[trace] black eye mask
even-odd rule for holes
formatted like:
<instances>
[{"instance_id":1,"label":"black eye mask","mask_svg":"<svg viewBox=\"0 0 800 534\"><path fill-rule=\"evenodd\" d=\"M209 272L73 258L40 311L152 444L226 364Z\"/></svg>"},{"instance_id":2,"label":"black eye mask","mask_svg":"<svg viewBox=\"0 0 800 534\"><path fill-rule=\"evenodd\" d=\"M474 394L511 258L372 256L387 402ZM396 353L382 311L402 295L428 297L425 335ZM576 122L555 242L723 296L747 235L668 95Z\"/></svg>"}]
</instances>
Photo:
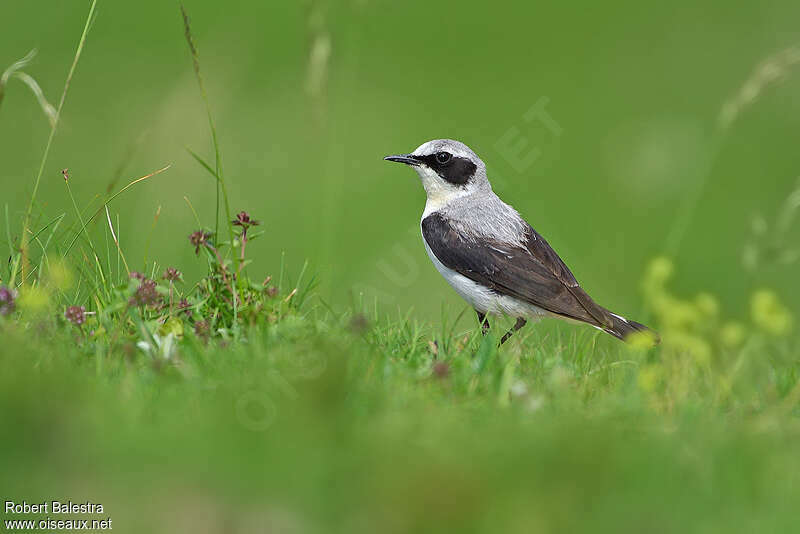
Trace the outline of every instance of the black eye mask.
<instances>
[{"instance_id":1,"label":"black eye mask","mask_svg":"<svg viewBox=\"0 0 800 534\"><path fill-rule=\"evenodd\" d=\"M452 155L446 152L438 152L433 154L422 156L414 156L415 159L421 162L436 172L441 178L450 183L456 185L464 185L473 177L477 169L477 165L468 159Z\"/></svg>"}]
</instances>

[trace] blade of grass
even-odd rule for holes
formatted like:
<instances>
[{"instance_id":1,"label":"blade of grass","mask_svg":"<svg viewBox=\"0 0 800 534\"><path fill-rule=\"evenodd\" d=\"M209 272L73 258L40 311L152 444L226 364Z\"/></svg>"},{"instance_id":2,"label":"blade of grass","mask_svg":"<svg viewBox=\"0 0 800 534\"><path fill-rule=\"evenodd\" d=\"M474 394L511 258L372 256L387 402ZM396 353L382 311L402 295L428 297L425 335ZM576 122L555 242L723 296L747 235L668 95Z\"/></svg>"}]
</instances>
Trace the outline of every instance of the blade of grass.
<instances>
[{"instance_id":1,"label":"blade of grass","mask_svg":"<svg viewBox=\"0 0 800 534\"><path fill-rule=\"evenodd\" d=\"M128 266L127 262L121 248L110 218L110 214L106 205L105 210L107 217L108 224L111 234L113 240L116 246L118 253L118 257L121 258L127 274L130 275L130 270Z\"/></svg>"},{"instance_id":2,"label":"blade of grass","mask_svg":"<svg viewBox=\"0 0 800 534\"><path fill-rule=\"evenodd\" d=\"M62 213L62 214L56 217L44 226L38 231L34 234L32 235L31 239L35 239L37 237L43 232L51 225L57 222L60 224L60 220L63 219L66 215L66 213Z\"/></svg>"},{"instance_id":3,"label":"blade of grass","mask_svg":"<svg viewBox=\"0 0 800 534\"><path fill-rule=\"evenodd\" d=\"M132 181L125 186L102 203L100 207L96 210L92 216L87 219L85 223L72 240L62 255L65 256L70 252L75 242L81 234L87 224L91 222L103 209L108 204L124 192L138 183L153 177L167 170L171 167L171 163L162 168Z\"/></svg>"},{"instance_id":4,"label":"blade of grass","mask_svg":"<svg viewBox=\"0 0 800 534\"><path fill-rule=\"evenodd\" d=\"M13 243L10 230L8 205L6 202L5 207L5 217L6 227L7 241L9 249L9 254L11 255L15 252L13 247Z\"/></svg>"},{"instance_id":5,"label":"blade of grass","mask_svg":"<svg viewBox=\"0 0 800 534\"><path fill-rule=\"evenodd\" d=\"M42 255L38 266L39 272L41 272L43 264L47 259L47 250L49 247L51 241L61 222L67 213L63 213L54 219L33 235L31 239L36 240L42 248ZM55 225L44 244L41 243L38 236L47 229L47 228L55 222Z\"/></svg>"},{"instance_id":6,"label":"blade of grass","mask_svg":"<svg viewBox=\"0 0 800 534\"><path fill-rule=\"evenodd\" d=\"M96 249L89 233L83 221L80 210L77 205L69 184L69 180L65 180L65 184L74 208L82 227L82 229L94 256L97 260L97 254ZM100 274L105 280L105 277L102 271L102 267L98 259L97 265L100 270Z\"/></svg>"},{"instance_id":7,"label":"blade of grass","mask_svg":"<svg viewBox=\"0 0 800 534\"><path fill-rule=\"evenodd\" d=\"M195 219L198 228L202 228L202 224L199 218L197 213L194 208L187 196L183 196L185 201L189 207Z\"/></svg>"},{"instance_id":8,"label":"blade of grass","mask_svg":"<svg viewBox=\"0 0 800 534\"><path fill-rule=\"evenodd\" d=\"M33 189L23 222L23 230L21 248L23 260L22 261L22 279L25 279L24 271L27 263L26 251L28 240L27 234L30 223L30 219L35 201L38 193L39 186L48 157L50 149L62 111L66 96L69 87L84 46L95 10L97 0L92 1L83 31L65 83L51 128L45 148L35 180Z\"/></svg>"},{"instance_id":9,"label":"blade of grass","mask_svg":"<svg viewBox=\"0 0 800 534\"><path fill-rule=\"evenodd\" d=\"M158 221L160 217L161 209L161 205L159 205L153 219L153 221L145 243L145 248L144 252L143 265L147 265L149 249L152 237L157 225Z\"/></svg>"},{"instance_id":10,"label":"blade of grass","mask_svg":"<svg viewBox=\"0 0 800 534\"><path fill-rule=\"evenodd\" d=\"M117 233L121 235L121 226L119 214L118 212L116 216L117 229ZM119 276L120 268L120 257L118 254L117 259L117 264L116 271ZM130 274L128 270L127 269L127 264L126 266L126 271ZM117 239L121 239L121 236ZM120 252L121 254L121 249Z\"/></svg>"},{"instance_id":11,"label":"blade of grass","mask_svg":"<svg viewBox=\"0 0 800 534\"><path fill-rule=\"evenodd\" d=\"M60 237L61 241L65 240L69 236L79 227L79 223L77 219L74 219L67 227L63 229L62 234ZM87 217L91 212L94 202L100 198L100 194L95 194L81 209L81 217ZM42 208L42 216L44 215L44 211Z\"/></svg>"},{"instance_id":12,"label":"blade of grass","mask_svg":"<svg viewBox=\"0 0 800 534\"><path fill-rule=\"evenodd\" d=\"M234 234L228 204L229 206L228 200L227 191L222 178L214 169L197 154L189 148L187 146L186 149L193 158L199 163L216 179L217 183L222 185L222 192L226 209L226 215L228 222L227 226L229 231L229 237L231 245L232 246L234 239ZM235 254L233 254L235 265L238 269L238 259ZM215 237L219 239L219 235L215 233Z\"/></svg>"},{"instance_id":13,"label":"blade of grass","mask_svg":"<svg viewBox=\"0 0 800 534\"><path fill-rule=\"evenodd\" d=\"M8 283L7 282L8 287L14 287L14 284L18 270L20 265L22 255L18 253L15 257L11 270Z\"/></svg>"},{"instance_id":14,"label":"blade of grass","mask_svg":"<svg viewBox=\"0 0 800 534\"><path fill-rule=\"evenodd\" d=\"M230 246L230 250L233 250L234 244L234 236L232 222L230 217L227 190L221 176L215 171L198 155L186 146L187 151L210 173L217 179L217 183L222 185L221 186L225 204L227 221L227 227L229 232ZM241 299L243 302L242 278L238 276L234 282L239 294L239 299L234 298L233 303L234 325L238 325L238 305L237 301ZM239 272L240 264L240 259L238 255L234 253L232 254L234 265L234 272ZM215 233L215 239L219 239L219 235Z\"/></svg>"},{"instance_id":15,"label":"blade of grass","mask_svg":"<svg viewBox=\"0 0 800 534\"><path fill-rule=\"evenodd\" d=\"M55 123L56 117L56 110L46 99L40 87L34 78L23 72L16 72L13 76L23 82L31 90L40 106L50 122L51 126Z\"/></svg>"},{"instance_id":16,"label":"blade of grass","mask_svg":"<svg viewBox=\"0 0 800 534\"><path fill-rule=\"evenodd\" d=\"M185 37L191 53L193 64L193 68L205 107L215 152L215 175L218 179L216 195L216 210L215 235L218 236L219 218L220 190L224 198L226 221L231 237L231 243L233 243L233 230L231 222L230 212L222 165L221 156L215 124L213 118L209 101L200 70L199 54L192 35L190 21L189 17L182 3L180 6L185 32ZM238 267L238 260L234 259L236 267Z\"/></svg>"},{"instance_id":17,"label":"blade of grass","mask_svg":"<svg viewBox=\"0 0 800 534\"><path fill-rule=\"evenodd\" d=\"M281 258L279 276L277 288L278 288L279 292L282 291L285 266L285 251L282 251Z\"/></svg>"}]
</instances>

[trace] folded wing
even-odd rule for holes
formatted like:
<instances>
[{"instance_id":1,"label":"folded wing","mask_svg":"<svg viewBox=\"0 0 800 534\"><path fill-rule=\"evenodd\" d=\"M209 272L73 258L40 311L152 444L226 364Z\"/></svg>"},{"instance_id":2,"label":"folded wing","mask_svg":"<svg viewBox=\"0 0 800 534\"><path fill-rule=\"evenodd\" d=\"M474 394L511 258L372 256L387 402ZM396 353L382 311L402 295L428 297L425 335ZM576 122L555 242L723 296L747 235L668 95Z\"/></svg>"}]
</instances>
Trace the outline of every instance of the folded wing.
<instances>
[{"instance_id":1,"label":"folded wing","mask_svg":"<svg viewBox=\"0 0 800 534\"><path fill-rule=\"evenodd\" d=\"M435 212L422 221L423 237L437 258L446 266L462 275L503 295L514 297L560 316L588 323L604 329L611 328L615 321L612 314L594 302L579 285L570 270L544 239L528 225L524 246L483 239L479 240L458 230L441 213Z\"/></svg>"}]
</instances>

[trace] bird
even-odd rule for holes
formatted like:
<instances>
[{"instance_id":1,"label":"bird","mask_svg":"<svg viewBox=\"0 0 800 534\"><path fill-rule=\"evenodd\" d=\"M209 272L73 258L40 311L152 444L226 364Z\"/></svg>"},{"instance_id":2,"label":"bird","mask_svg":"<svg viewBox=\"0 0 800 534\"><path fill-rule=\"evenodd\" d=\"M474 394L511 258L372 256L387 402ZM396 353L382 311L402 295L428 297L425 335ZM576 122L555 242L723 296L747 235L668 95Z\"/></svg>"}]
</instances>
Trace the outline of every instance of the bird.
<instances>
[{"instance_id":1,"label":"bird","mask_svg":"<svg viewBox=\"0 0 800 534\"><path fill-rule=\"evenodd\" d=\"M596 303L579 284L572 272L544 238L511 206L503 201L493 192L484 162L464 143L449 139L436 139L424 143L411 153L386 156L384 160L405 164L413 168L419 176L427 198L420 222L422 238L427 253L434 266L456 292L475 309L484 336L490 331L489 316L509 316L516 319L515 325L500 339L500 346L529 321L549 317L587 324L624 341L637 332L646 332L653 342L658 343L658 335L646 326L614 313Z\"/></svg>"}]
</instances>

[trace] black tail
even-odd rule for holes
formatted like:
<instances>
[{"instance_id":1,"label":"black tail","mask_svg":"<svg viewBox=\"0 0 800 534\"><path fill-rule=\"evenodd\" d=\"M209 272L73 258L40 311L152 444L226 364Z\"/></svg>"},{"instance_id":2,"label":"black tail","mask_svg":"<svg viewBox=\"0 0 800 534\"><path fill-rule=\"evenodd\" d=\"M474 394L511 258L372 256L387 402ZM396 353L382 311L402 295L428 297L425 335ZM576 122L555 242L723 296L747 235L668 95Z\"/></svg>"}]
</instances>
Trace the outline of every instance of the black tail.
<instances>
[{"instance_id":1,"label":"black tail","mask_svg":"<svg viewBox=\"0 0 800 534\"><path fill-rule=\"evenodd\" d=\"M628 320L615 314L609 314L612 320L612 324L610 327L604 328L604 331L621 340L626 341L626 338L632 334L639 332L647 332L652 336L655 343L656 344L660 343L660 337L655 331L640 323Z\"/></svg>"},{"instance_id":2,"label":"black tail","mask_svg":"<svg viewBox=\"0 0 800 534\"><path fill-rule=\"evenodd\" d=\"M640 332L646 332L652 337L654 344L660 344L660 337L655 331L640 323L628 320L623 317L613 313L596 303L583 289L576 285L567 287L586 313L577 313L566 317L588 323L606 332L623 341L631 335Z\"/></svg>"}]
</instances>

